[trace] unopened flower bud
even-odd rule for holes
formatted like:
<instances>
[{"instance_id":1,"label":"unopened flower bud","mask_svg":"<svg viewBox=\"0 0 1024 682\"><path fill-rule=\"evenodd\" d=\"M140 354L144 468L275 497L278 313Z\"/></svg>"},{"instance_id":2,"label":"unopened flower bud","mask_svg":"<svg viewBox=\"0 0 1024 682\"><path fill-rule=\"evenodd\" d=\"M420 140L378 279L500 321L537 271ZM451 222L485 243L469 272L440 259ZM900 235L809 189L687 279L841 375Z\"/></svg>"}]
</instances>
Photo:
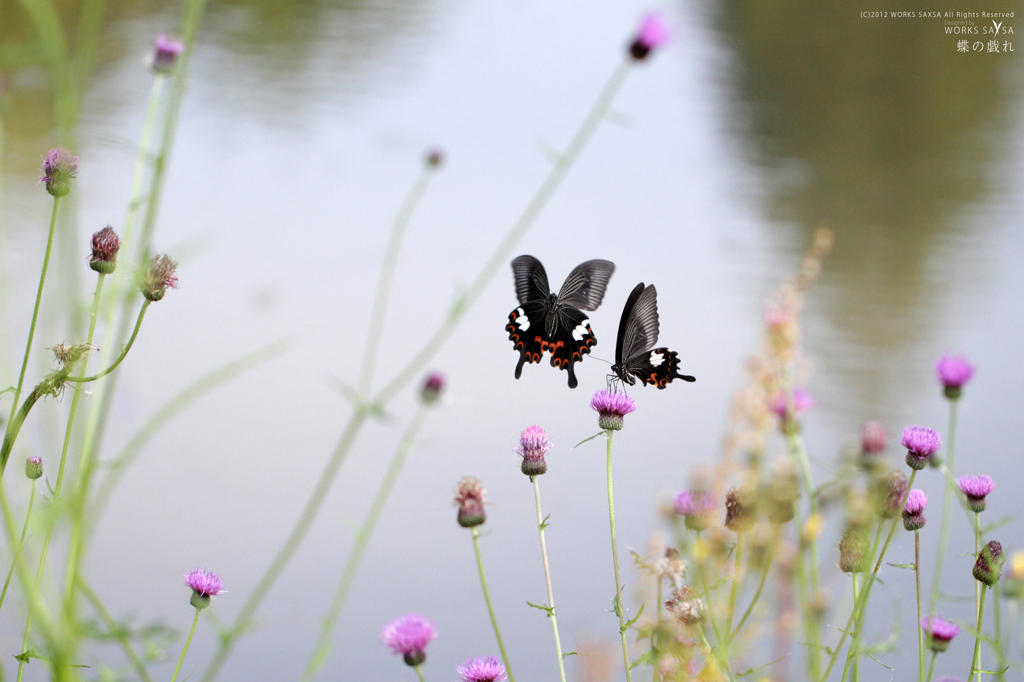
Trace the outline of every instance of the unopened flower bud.
<instances>
[{"instance_id":1,"label":"unopened flower bud","mask_svg":"<svg viewBox=\"0 0 1024 682\"><path fill-rule=\"evenodd\" d=\"M749 490L733 488L726 493L726 512L725 525L728 529L738 533L746 532L752 528L756 520L754 512L755 504L755 499Z\"/></svg>"},{"instance_id":2,"label":"unopened flower bud","mask_svg":"<svg viewBox=\"0 0 1024 682\"><path fill-rule=\"evenodd\" d=\"M544 474L547 469L545 455L550 450L551 444L547 435L541 427L534 425L521 432L520 447L516 450L522 458L521 469L524 475L533 476Z\"/></svg>"},{"instance_id":3,"label":"unopened flower bud","mask_svg":"<svg viewBox=\"0 0 1024 682\"><path fill-rule=\"evenodd\" d=\"M1005 558L1001 544L996 541L990 541L982 550L978 556L972 572L974 577L979 581L991 587L997 583L1000 577L1001 571Z\"/></svg>"},{"instance_id":4,"label":"unopened flower bud","mask_svg":"<svg viewBox=\"0 0 1024 682\"><path fill-rule=\"evenodd\" d=\"M867 421L862 424L860 431L860 458L861 464L865 469L870 469L879 463L879 456L883 454L887 446L888 434L884 425L876 421Z\"/></svg>"},{"instance_id":5,"label":"unopened flower bud","mask_svg":"<svg viewBox=\"0 0 1024 682\"><path fill-rule=\"evenodd\" d=\"M166 74L172 71L178 59L184 50L184 46L182 42L174 37L164 33L159 33L156 40L155 48L152 65L153 70L162 74Z\"/></svg>"},{"instance_id":6,"label":"unopened flower bud","mask_svg":"<svg viewBox=\"0 0 1024 682\"><path fill-rule=\"evenodd\" d=\"M38 182L44 183L48 193L55 197L64 197L70 192L70 181L77 177L77 158L61 146L50 150L44 159L43 166L43 174Z\"/></svg>"},{"instance_id":7,"label":"unopened flower bud","mask_svg":"<svg viewBox=\"0 0 1024 682\"><path fill-rule=\"evenodd\" d=\"M916 531L923 527L926 522L923 512L927 504L927 498L922 490L914 489L909 492L902 516L905 529L909 531Z\"/></svg>"},{"instance_id":8,"label":"unopened flower bud","mask_svg":"<svg viewBox=\"0 0 1024 682\"><path fill-rule=\"evenodd\" d=\"M108 226L93 234L91 241L92 254L89 260L90 268L99 273L106 274L112 274L116 267L116 259L120 246L120 240L112 226Z\"/></svg>"},{"instance_id":9,"label":"unopened flower bud","mask_svg":"<svg viewBox=\"0 0 1024 682\"><path fill-rule=\"evenodd\" d=\"M444 388L444 377L440 373L434 372L428 376L421 390L421 399L424 404L432 404L438 400Z\"/></svg>"},{"instance_id":10,"label":"unopened flower bud","mask_svg":"<svg viewBox=\"0 0 1024 682\"><path fill-rule=\"evenodd\" d=\"M644 60L653 50L667 43L670 39L670 33L661 16L656 13L650 13L644 17L635 37L629 47L629 54L636 61Z\"/></svg>"},{"instance_id":11,"label":"unopened flower bud","mask_svg":"<svg viewBox=\"0 0 1024 682\"><path fill-rule=\"evenodd\" d=\"M484 506L486 503L485 492L480 481L474 477L468 476L463 478L458 482L454 502L458 508L457 519L460 526L470 528L484 523L486 519L486 514Z\"/></svg>"},{"instance_id":12,"label":"unopened flower bud","mask_svg":"<svg viewBox=\"0 0 1024 682\"><path fill-rule=\"evenodd\" d=\"M445 157L443 149L438 148L432 148L427 154L425 159L426 165L430 168L435 169L441 166L444 162Z\"/></svg>"},{"instance_id":13,"label":"unopened flower bud","mask_svg":"<svg viewBox=\"0 0 1024 682\"><path fill-rule=\"evenodd\" d=\"M26 468L25 470L27 478L34 480L39 479L43 474L43 462L41 457L30 457L26 459Z\"/></svg>"},{"instance_id":14,"label":"unopened flower bud","mask_svg":"<svg viewBox=\"0 0 1024 682\"><path fill-rule=\"evenodd\" d=\"M866 530L862 527L848 529L843 535L839 543L840 557L840 567L843 572L850 573L861 573L866 571L868 567L869 540Z\"/></svg>"},{"instance_id":15,"label":"unopened flower bud","mask_svg":"<svg viewBox=\"0 0 1024 682\"><path fill-rule=\"evenodd\" d=\"M139 285L141 293L150 301L158 301L162 299L167 288L177 288L178 280L176 273L177 263L166 255L156 255L152 260L147 270L142 273Z\"/></svg>"},{"instance_id":16,"label":"unopened flower bud","mask_svg":"<svg viewBox=\"0 0 1024 682\"><path fill-rule=\"evenodd\" d=\"M794 518L795 512L795 503L800 491L798 478L795 472L790 469L775 471L768 483L763 506L770 521L780 525L788 522Z\"/></svg>"}]
</instances>

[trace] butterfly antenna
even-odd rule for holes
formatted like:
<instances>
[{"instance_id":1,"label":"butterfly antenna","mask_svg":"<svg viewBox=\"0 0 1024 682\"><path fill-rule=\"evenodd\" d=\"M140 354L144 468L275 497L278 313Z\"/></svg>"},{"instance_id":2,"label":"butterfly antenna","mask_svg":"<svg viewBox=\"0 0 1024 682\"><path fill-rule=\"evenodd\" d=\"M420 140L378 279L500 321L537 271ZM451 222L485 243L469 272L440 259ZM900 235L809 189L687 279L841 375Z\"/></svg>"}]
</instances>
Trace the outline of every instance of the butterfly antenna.
<instances>
[{"instance_id":1,"label":"butterfly antenna","mask_svg":"<svg viewBox=\"0 0 1024 682\"><path fill-rule=\"evenodd\" d=\"M607 364L611 365L612 363L609 361L603 358L590 354L590 357L596 360L598 360Z\"/></svg>"}]
</instances>

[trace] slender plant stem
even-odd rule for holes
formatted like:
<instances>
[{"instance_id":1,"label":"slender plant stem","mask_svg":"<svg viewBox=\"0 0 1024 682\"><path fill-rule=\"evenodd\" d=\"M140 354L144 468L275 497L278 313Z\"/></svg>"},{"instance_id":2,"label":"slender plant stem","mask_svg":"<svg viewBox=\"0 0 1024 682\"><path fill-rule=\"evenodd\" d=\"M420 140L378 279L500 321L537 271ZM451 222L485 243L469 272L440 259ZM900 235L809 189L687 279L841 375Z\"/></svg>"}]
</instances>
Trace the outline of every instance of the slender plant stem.
<instances>
[{"instance_id":1,"label":"slender plant stem","mask_svg":"<svg viewBox=\"0 0 1024 682\"><path fill-rule=\"evenodd\" d=\"M920 543L919 530L914 530L915 542L915 563L914 567L916 587L917 619L916 626L919 652L919 682L924 682L924 631L921 622L922 617L921 598L920 563Z\"/></svg>"},{"instance_id":2,"label":"slender plant stem","mask_svg":"<svg viewBox=\"0 0 1024 682\"><path fill-rule=\"evenodd\" d=\"M60 197L54 196L46 248L36 296L22 365L20 371L8 423L8 431L14 422L17 411L32 348L36 326L52 248ZM4 473L0 469L0 479Z\"/></svg>"},{"instance_id":3,"label":"slender plant stem","mask_svg":"<svg viewBox=\"0 0 1024 682\"><path fill-rule=\"evenodd\" d=\"M0 476L5 469L15 442L22 426L30 411L39 398L46 394L44 388L44 384L41 383L34 388L25 399L14 418L8 425L4 438L3 443L0 447Z\"/></svg>"},{"instance_id":4,"label":"slender plant stem","mask_svg":"<svg viewBox=\"0 0 1024 682\"><path fill-rule=\"evenodd\" d=\"M937 657L937 651L933 651L926 679L926 682L930 682L932 678L934 669L935 661Z\"/></svg>"},{"instance_id":5,"label":"slender plant stem","mask_svg":"<svg viewBox=\"0 0 1024 682\"><path fill-rule=\"evenodd\" d=\"M853 678L854 682L859 682L859 653L861 634L859 626L853 634L851 644L851 650L855 651L853 658ZM857 572L851 572L853 591L853 600L856 604L858 597L858 589Z\"/></svg>"},{"instance_id":6,"label":"slender plant stem","mask_svg":"<svg viewBox=\"0 0 1024 682\"><path fill-rule=\"evenodd\" d=\"M1001 604L999 583L993 586L993 596L994 626L995 630L993 639L991 643L997 660L997 668L998 672L997 677L1001 682L1004 681L1006 664L1003 649L1001 619Z\"/></svg>"},{"instance_id":7,"label":"slender plant stem","mask_svg":"<svg viewBox=\"0 0 1024 682\"><path fill-rule=\"evenodd\" d=\"M170 682L175 682L181 668L188 649L195 632L201 612L201 608L196 608L196 611L191 628L184 645L180 656Z\"/></svg>"},{"instance_id":8,"label":"slender plant stem","mask_svg":"<svg viewBox=\"0 0 1024 682\"><path fill-rule=\"evenodd\" d=\"M134 223L139 207L143 202L141 195L142 184L150 155L150 140L159 109L161 94L167 77L162 73L157 72L154 77L145 119L139 143L139 148L136 160L125 219L122 231L122 248L126 249L134 245L132 240ZM116 304L117 299L116 292L111 303Z\"/></svg>"},{"instance_id":9,"label":"slender plant stem","mask_svg":"<svg viewBox=\"0 0 1024 682\"><path fill-rule=\"evenodd\" d=\"M19 541L19 546L24 548L27 532L30 522L36 494L36 480L33 480L31 489L30 498L22 531ZM2 608L15 568L12 560L12 565L7 575L0 597L0 608Z\"/></svg>"},{"instance_id":10,"label":"slender plant stem","mask_svg":"<svg viewBox=\"0 0 1024 682\"><path fill-rule=\"evenodd\" d=\"M975 674L977 670L977 682L981 681L980 654L980 646L981 642L985 600L987 584L982 583L980 590L981 599L977 616L976 636L970 673L967 678L968 682Z\"/></svg>"},{"instance_id":11,"label":"slender plant stem","mask_svg":"<svg viewBox=\"0 0 1024 682\"><path fill-rule=\"evenodd\" d=\"M123 348L117 359L108 367L95 375L87 377L68 377L66 381L78 383L84 383L93 382L108 375L115 370L128 354L132 347L137 337L147 310L152 301L146 299L141 306L133 332L128 342Z\"/></svg>"},{"instance_id":12,"label":"slender plant stem","mask_svg":"<svg viewBox=\"0 0 1024 682\"><path fill-rule=\"evenodd\" d=\"M330 650L332 635L345 603L368 543L397 479L426 415L426 407L421 403L405 430L364 520L356 535L352 548L349 553L342 575L331 604L322 624L319 637L301 678L303 682L311 680L327 659Z\"/></svg>"},{"instance_id":13,"label":"slender plant stem","mask_svg":"<svg viewBox=\"0 0 1024 682\"><path fill-rule=\"evenodd\" d=\"M716 638L716 647L713 651L720 664L725 671L728 679L732 680L733 676L728 658L727 642L723 639L714 615L714 608L712 603L711 592L708 586L704 561L704 557L706 550L701 540L701 531L695 531L696 536L695 561L700 572L700 578L707 605L707 619L711 622Z\"/></svg>"},{"instance_id":14,"label":"slender plant stem","mask_svg":"<svg viewBox=\"0 0 1024 682\"><path fill-rule=\"evenodd\" d=\"M501 637L499 628L490 597L483 566L479 542L479 526L473 526L471 529L474 545L475 555L483 593L491 622L507 673L510 682L514 682L514 678L509 663L506 651Z\"/></svg>"},{"instance_id":15,"label":"slender plant stem","mask_svg":"<svg viewBox=\"0 0 1024 682\"><path fill-rule=\"evenodd\" d=\"M426 163L401 205L393 224L378 278L359 380L359 394L361 398L368 398L372 383L373 375L380 346L390 292L396 269L402 242L413 212L424 195L436 168Z\"/></svg>"},{"instance_id":16,"label":"slender plant stem","mask_svg":"<svg viewBox=\"0 0 1024 682\"><path fill-rule=\"evenodd\" d=\"M414 666L414 669L418 676L420 682L425 682L425 678L423 673L422 671L422 667L423 666L419 665L418 666Z\"/></svg>"},{"instance_id":17,"label":"slender plant stem","mask_svg":"<svg viewBox=\"0 0 1024 682\"><path fill-rule=\"evenodd\" d=\"M955 485L951 476L944 487L942 519L929 599L929 613L935 613L941 589L941 579L944 561L948 545L952 511L953 498L955 494ZM951 475L954 470L957 412L958 400L952 399L949 402L949 410L945 464Z\"/></svg>"},{"instance_id":18,"label":"slender plant stem","mask_svg":"<svg viewBox=\"0 0 1024 682\"><path fill-rule=\"evenodd\" d=\"M657 647L659 643L657 639L661 626L663 615L663 606L664 602L663 593L662 577L660 575L657 579L656 598L657 598L656 615L656 624L651 635L651 644L652 652L655 654L652 666L653 670L652 677L652 682L660 682L661 678L659 662L660 660L659 651Z\"/></svg>"},{"instance_id":19,"label":"slender plant stem","mask_svg":"<svg viewBox=\"0 0 1024 682\"><path fill-rule=\"evenodd\" d=\"M773 561L775 546L778 541L778 532L776 532L774 541L771 548L769 555L766 560L765 565L758 587L750 604L744 613L736 627L730 634L730 642L736 637L753 611L760 598L763 589Z\"/></svg>"},{"instance_id":20,"label":"slender plant stem","mask_svg":"<svg viewBox=\"0 0 1024 682\"><path fill-rule=\"evenodd\" d=\"M546 524L543 517L539 488L539 480L537 476L529 476L534 487L538 526L543 564L548 595L548 606L550 610L549 615L551 619L561 682L566 682L563 658L555 609L555 605L547 551L546 547L545 532Z\"/></svg>"},{"instance_id":21,"label":"slender plant stem","mask_svg":"<svg viewBox=\"0 0 1024 682\"><path fill-rule=\"evenodd\" d=\"M731 641L732 624L735 610L735 606L740 578L740 570L742 559L742 547L743 533L738 531L736 545L733 577L730 595L728 615L725 628L726 634L726 640L725 645L727 648Z\"/></svg>"},{"instance_id":22,"label":"slender plant stem","mask_svg":"<svg viewBox=\"0 0 1024 682\"><path fill-rule=\"evenodd\" d=\"M614 601L614 609L619 621L619 629L627 682L631 682L631 668L628 651L626 619L622 602L622 586L617 547L617 540L614 510L613 488L612 447L614 430L605 430L606 438L606 459L607 487L609 511L610 531L614 572L616 587Z\"/></svg>"},{"instance_id":23,"label":"slender plant stem","mask_svg":"<svg viewBox=\"0 0 1024 682\"><path fill-rule=\"evenodd\" d=\"M878 556L871 573L866 580L859 599L855 601L854 606L847 624L843 630L839 642L830 656L829 662L824 673L820 679L820 682L826 681L842 649L845 639L849 633L852 625L856 624L857 631L862 627L860 621L866 610L866 604L888 548L895 533L896 527L900 520L899 515L892 520L891 527L881 551ZM902 509L905 505L907 496L912 487L918 471L914 469L907 484L907 489L902 498L898 508ZM847 659L848 665L853 652L852 647ZM845 680L845 673L842 679Z\"/></svg>"},{"instance_id":24,"label":"slender plant stem","mask_svg":"<svg viewBox=\"0 0 1024 682\"><path fill-rule=\"evenodd\" d=\"M974 512L974 525L975 557L980 556L981 545L980 512ZM975 611L976 615L980 612L981 604L981 582L976 580L975 583Z\"/></svg>"},{"instance_id":25,"label":"slender plant stem","mask_svg":"<svg viewBox=\"0 0 1024 682\"><path fill-rule=\"evenodd\" d=\"M145 665L133 648L124 629L116 623L93 590L79 577L78 589L92 606L106 626L110 635L117 639L123 652L130 662L138 675L143 682L152 682Z\"/></svg>"},{"instance_id":26,"label":"slender plant stem","mask_svg":"<svg viewBox=\"0 0 1024 682\"><path fill-rule=\"evenodd\" d=\"M820 668L820 634L814 605L819 593L819 553L817 539L819 533L817 529L819 514L817 494L812 477L809 460L803 440L797 428L787 428L786 436L791 457L799 463L810 506L810 515L809 520L812 525L807 539L810 552L808 559L810 576L810 589L804 604L805 612L805 624L811 646L807 648L810 678L815 678ZM790 394L789 401L793 402Z\"/></svg>"}]
</instances>

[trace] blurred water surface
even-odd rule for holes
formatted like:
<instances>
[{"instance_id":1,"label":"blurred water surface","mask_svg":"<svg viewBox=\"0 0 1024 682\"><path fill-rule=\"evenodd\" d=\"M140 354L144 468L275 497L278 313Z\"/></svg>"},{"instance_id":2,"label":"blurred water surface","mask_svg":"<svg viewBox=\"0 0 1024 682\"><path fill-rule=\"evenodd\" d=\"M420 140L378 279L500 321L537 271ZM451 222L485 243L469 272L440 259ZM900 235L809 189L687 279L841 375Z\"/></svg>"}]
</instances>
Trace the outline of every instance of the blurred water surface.
<instances>
[{"instance_id":1,"label":"blurred water surface","mask_svg":"<svg viewBox=\"0 0 1024 682\"><path fill-rule=\"evenodd\" d=\"M938 20L866 20L856 6L723 2L666 6L674 44L631 74L607 122L517 252L539 256L555 283L583 259L608 258L618 263L604 306L591 317L600 345L578 369L580 389L569 391L562 372L531 364L518 382L503 324L516 299L508 272L492 282L433 364L449 378L449 398L428 420L372 542L335 637L335 652L318 679L410 679L409 671L377 641L382 624L411 610L434 618L442 634L429 653L428 678L448 679L464 658L496 653L477 584L469 534L456 526L450 500L455 480L470 473L483 479L493 501L483 545L493 594L516 674L522 679L556 679L549 626L527 603L545 601L530 487L513 451L519 430L540 423L557 443L542 484L559 618L567 650L615 640L601 445L570 446L597 431L588 395L603 386L621 306L636 281L658 284L663 343L677 350L698 383L633 391L639 406L615 441L620 546L645 550L660 500L718 457L731 394L760 338L762 302L780 279L794 273L816 227L831 226L838 239L806 311L808 387L819 402L807 419L807 440L822 481L864 418L881 419L895 435L907 422L946 428L946 407L934 380L933 361L946 350L966 354L979 369L962 402L957 472L1002 474L988 511L992 520L1021 512L1009 474L1018 459L1023 297L1021 62L1017 52L961 54ZM620 57L645 3L464 3L453 0L304 2L238 0L210 3L202 25L156 233L157 248L181 259L181 287L149 312L139 341L125 364L102 456L113 457L148 415L203 373L285 334L299 340L294 350L199 401L163 430L119 488L91 550L88 573L113 613L186 628L191 614L179 574L198 565L220 572L229 590L209 612L229 623L295 519L349 412L335 384L356 381L372 293L389 226L429 147L441 146L447 158L412 222L403 250L376 383L388 381L432 331L517 216L550 167L539 147L563 147ZM94 280L83 266L87 235L122 219L151 77L145 63L155 33L176 26L177 5L109 2L73 108L56 108L39 49L19 5L0 4L6 309L4 382L15 380L43 246L50 198L35 184L40 156L59 139L79 153L79 171L37 350L75 335L58 305L71 290L85 304ZM295 679L305 663L353 537L415 400L410 390L392 405L391 418L364 429L315 527L221 675L224 680ZM41 454L54 472L67 400L37 409L19 455ZM956 515L944 591L969 595L970 529ZM214 634L203 624L188 656L198 675L214 649ZM899 678L917 665L906 633L901 650L882 657ZM969 654L965 636L953 654L940 657L936 674L962 672ZM19 651L20 619L3 619L1 651ZM912 574L893 570L883 594L912 595ZM826 562L826 586L836 607L848 585ZM64 2L59 13L70 27L96 3ZM1012 551L1023 527L1017 518L996 533ZM872 637L885 638L892 613L878 605ZM936 529L941 486L934 473L921 484L933 500ZM892 561L912 562L912 543L898 535ZM796 655L774 670L801 679ZM913 600L902 599L904 634L913 624ZM923 552L930 567L935 534L922 533ZM1020 4L999 0L985 11L1020 11ZM967 620L971 608L958 602L943 611ZM42 679L43 665L29 665L27 679Z\"/></svg>"}]
</instances>

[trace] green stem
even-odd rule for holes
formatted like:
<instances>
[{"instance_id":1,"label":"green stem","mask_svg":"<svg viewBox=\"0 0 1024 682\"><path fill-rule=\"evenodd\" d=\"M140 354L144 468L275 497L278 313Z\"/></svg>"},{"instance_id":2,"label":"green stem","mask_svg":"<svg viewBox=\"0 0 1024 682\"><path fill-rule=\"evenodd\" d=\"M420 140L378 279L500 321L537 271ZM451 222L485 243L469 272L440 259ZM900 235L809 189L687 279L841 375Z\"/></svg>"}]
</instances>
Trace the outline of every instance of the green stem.
<instances>
[{"instance_id":1,"label":"green stem","mask_svg":"<svg viewBox=\"0 0 1024 682\"><path fill-rule=\"evenodd\" d=\"M84 383L93 382L108 375L119 366L131 349L137 337L146 312L152 301L148 299L145 299L140 309L135 327L128 342L123 348L117 359L109 366L104 370L92 376L86 377L68 377L66 381L78 383Z\"/></svg>"},{"instance_id":2,"label":"green stem","mask_svg":"<svg viewBox=\"0 0 1024 682\"><path fill-rule=\"evenodd\" d=\"M490 597L483 566L479 542L479 526L474 526L471 528L474 545L475 555L483 593L491 622L502 657L505 667L509 682L514 682L514 678L509 663L506 651L502 640Z\"/></svg>"},{"instance_id":3,"label":"green stem","mask_svg":"<svg viewBox=\"0 0 1024 682\"><path fill-rule=\"evenodd\" d=\"M43 383L39 383L26 398L18 412L9 423L5 434L3 443L0 447L0 478L5 469L15 442L22 426L30 411L39 398L45 394Z\"/></svg>"},{"instance_id":4,"label":"green stem","mask_svg":"<svg viewBox=\"0 0 1024 682\"><path fill-rule=\"evenodd\" d=\"M820 631L814 605L819 593L819 553L817 539L819 533L815 527L818 522L819 512L817 493L813 482L808 455L798 428L794 425L788 428L786 434L788 447L791 457L799 463L810 506L810 522L815 525L808 534L810 581L809 595L804 605L806 630L809 636L808 658L810 678L815 678L820 667Z\"/></svg>"},{"instance_id":5,"label":"green stem","mask_svg":"<svg viewBox=\"0 0 1024 682\"><path fill-rule=\"evenodd\" d=\"M31 517L36 493L36 480L33 480L32 485L29 504L27 510L25 520L19 541L19 547L24 548L25 540ZM13 561L12 560L12 565L7 575L0 597L0 607L1 609L15 569Z\"/></svg>"},{"instance_id":6,"label":"green stem","mask_svg":"<svg viewBox=\"0 0 1024 682\"><path fill-rule=\"evenodd\" d=\"M555 609L552 584L545 538L545 524L543 516L539 488L539 481L537 476L529 476L534 488L538 526L544 570L548 596L549 615L552 622L554 638L561 682L566 682L565 670Z\"/></svg>"},{"instance_id":7,"label":"green stem","mask_svg":"<svg viewBox=\"0 0 1024 682\"><path fill-rule=\"evenodd\" d=\"M378 278L359 381L359 394L361 398L367 398L371 388L373 376L382 336L387 306L403 238L414 210L425 193L434 173L434 168L426 164L402 203L393 224Z\"/></svg>"},{"instance_id":8,"label":"green stem","mask_svg":"<svg viewBox=\"0 0 1024 682\"><path fill-rule=\"evenodd\" d=\"M614 510L612 454L613 430L605 430L606 438L606 454L607 486L612 554L616 588L614 600L614 609L619 621L619 627L625 671L627 682L631 682L631 668L628 651L626 622L622 600L622 586L617 547L617 540Z\"/></svg>"},{"instance_id":9,"label":"green stem","mask_svg":"<svg viewBox=\"0 0 1024 682\"><path fill-rule=\"evenodd\" d=\"M843 630L838 644L832 652L824 675L820 678L820 682L825 682L835 664L842 649L846 636L850 633L851 625L855 625L858 631L861 627L861 619L866 610L866 604L872 589L888 548L895 533L896 527L900 520L899 516L893 519L885 542L880 552L870 575L867 579L859 599L855 603L847 624ZM902 509L905 505L907 496L912 487L918 471L914 469L907 484L907 489L902 498L898 508ZM852 646L847 658L847 667L853 654ZM842 680L845 680L845 672Z\"/></svg>"},{"instance_id":10,"label":"green stem","mask_svg":"<svg viewBox=\"0 0 1024 682\"><path fill-rule=\"evenodd\" d=\"M743 615L740 621L730 635L730 642L735 638L740 631L751 614L760 597L772 564L775 548L778 542L778 533L776 532L775 538L771 546L770 553L766 560L764 569L756 592L750 604Z\"/></svg>"},{"instance_id":11,"label":"green stem","mask_svg":"<svg viewBox=\"0 0 1024 682\"><path fill-rule=\"evenodd\" d=\"M932 678L934 669L935 661L937 657L937 651L933 651L931 661L929 665L928 673L927 675L926 682L930 682Z\"/></svg>"},{"instance_id":12,"label":"green stem","mask_svg":"<svg viewBox=\"0 0 1024 682\"><path fill-rule=\"evenodd\" d=\"M995 627L994 637L992 643L996 657L998 674L997 678L1002 682L1005 677L1006 664L1002 646L1001 609L1000 588L998 582L993 588L994 627Z\"/></svg>"},{"instance_id":13,"label":"green stem","mask_svg":"<svg viewBox=\"0 0 1024 682\"><path fill-rule=\"evenodd\" d=\"M51 217L45 254L40 276L32 317L22 365L20 371L8 423L8 432L13 423L17 410L30 356L43 292L52 248L60 197L54 196ZM0 478L2 478L3 471L0 469Z\"/></svg>"},{"instance_id":14,"label":"green stem","mask_svg":"<svg viewBox=\"0 0 1024 682\"><path fill-rule=\"evenodd\" d=\"M367 546L386 503L393 489L399 474L425 418L426 410L421 403L403 434L364 521L358 531L331 604L322 624L319 637L301 678L304 682L311 680L327 659L331 644L332 635L337 623Z\"/></svg>"},{"instance_id":15,"label":"green stem","mask_svg":"<svg viewBox=\"0 0 1024 682\"><path fill-rule=\"evenodd\" d=\"M730 594L728 615L726 623L726 639L725 646L728 647L731 642L731 633L740 576L740 569L742 558L742 545L743 533L738 531L737 537L732 584Z\"/></svg>"},{"instance_id":16,"label":"green stem","mask_svg":"<svg viewBox=\"0 0 1024 682\"><path fill-rule=\"evenodd\" d=\"M952 478L954 467L957 412L957 400L949 400L949 415L947 435L947 447L945 465L951 474L944 489L943 502L942 523L940 529L937 553L933 571L929 603L929 613L935 613L941 588L941 579L945 556L947 551L951 521L953 498L956 492L955 483Z\"/></svg>"},{"instance_id":17,"label":"green stem","mask_svg":"<svg viewBox=\"0 0 1024 682\"><path fill-rule=\"evenodd\" d=\"M980 682L981 677L980 660L980 650L986 590L988 586L982 582L980 590L980 595L981 599L977 615L976 637L975 642L970 673L967 679L969 682L977 669L977 682Z\"/></svg>"},{"instance_id":18,"label":"green stem","mask_svg":"<svg viewBox=\"0 0 1024 682\"><path fill-rule=\"evenodd\" d=\"M981 549L980 512L974 512L974 525L975 557L979 556ZM981 583L976 580L975 583L975 613L978 614L980 609L981 597Z\"/></svg>"},{"instance_id":19,"label":"green stem","mask_svg":"<svg viewBox=\"0 0 1024 682\"><path fill-rule=\"evenodd\" d=\"M915 542L915 562L914 567L916 587L917 617L917 634L919 653L919 682L924 682L924 631L921 622L922 617L921 600L920 561L920 543L919 530L914 530Z\"/></svg>"},{"instance_id":20,"label":"green stem","mask_svg":"<svg viewBox=\"0 0 1024 682\"><path fill-rule=\"evenodd\" d=\"M161 94L167 77L162 73L157 73L154 78L151 90L147 112L139 144L139 149L135 165L125 220L122 231L122 249L128 249L135 244L132 241L134 223L138 209L142 202L140 194L147 164L150 157L149 144L159 108ZM115 304L117 299L116 292L119 288L115 288L115 295L112 300Z\"/></svg>"},{"instance_id":21,"label":"green stem","mask_svg":"<svg viewBox=\"0 0 1024 682\"><path fill-rule=\"evenodd\" d=\"M117 639L124 654L129 660L139 677L145 682L152 682L145 665L134 650L123 627L116 623L93 590L79 577L77 588L87 599L106 626L110 635Z\"/></svg>"},{"instance_id":22,"label":"green stem","mask_svg":"<svg viewBox=\"0 0 1024 682\"><path fill-rule=\"evenodd\" d=\"M855 651L852 665L854 682L858 682L859 678L859 656L860 638L861 632L859 628L853 633L851 644L851 651ZM851 573L853 588L853 602L856 603L858 598L858 584L856 571ZM845 670L844 675L845 678Z\"/></svg>"},{"instance_id":23,"label":"green stem","mask_svg":"<svg viewBox=\"0 0 1024 682\"><path fill-rule=\"evenodd\" d=\"M705 549L702 544L700 531L695 531L696 537L695 560L700 573L701 583L707 604L707 619L711 622L716 638L717 647L713 651L720 664L724 669L729 680L733 680L733 676L728 658L727 644L721 635L715 618L711 595L706 578L706 573L703 558L704 560Z\"/></svg>"},{"instance_id":24,"label":"green stem","mask_svg":"<svg viewBox=\"0 0 1024 682\"><path fill-rule=\"evenodd\" d=\"M422 671L421 667L423 666L419 665L418 666L414 666L414 669L418 676L420 682L425 682L425 678Z\"/></svg>"},{"instance_id":25,"label":"green stem","mask_svg":"<svg viewBox=\"0 0 1024 682\"><path fill-rule=\"evenodd\" d=\"M182 665L188 649L195 632L201 612L201 608L196 608L195 616L189 633L178 661L170 682L175 682Z\"/></svg>"}]
</instances>

